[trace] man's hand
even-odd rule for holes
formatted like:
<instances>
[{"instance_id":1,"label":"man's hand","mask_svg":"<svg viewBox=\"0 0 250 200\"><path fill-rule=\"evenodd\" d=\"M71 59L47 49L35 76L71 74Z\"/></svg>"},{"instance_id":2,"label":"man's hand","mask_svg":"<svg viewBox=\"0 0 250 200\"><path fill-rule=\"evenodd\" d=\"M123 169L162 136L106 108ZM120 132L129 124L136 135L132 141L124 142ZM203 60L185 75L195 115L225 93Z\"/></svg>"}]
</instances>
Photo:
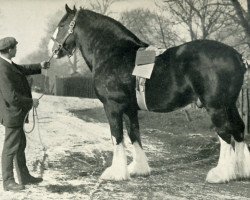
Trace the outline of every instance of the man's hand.
<instances>
[{"instance_id":1,"label":"man's hand","mask_svg":"<svg viewBox=\"0 0 250 200\"><path fill-rule=\"evenodd\" d=\"M44 69L48 69L50 66L50 62L46 61L43 61L39 64L41 64L41 68Z\"/></svg>"},{"instance_id":2,"label":"man's hand","mask_svg":"<svg viewBox=\"0 0 250 200\"><path fill-rule=\"evenodd\" d=\"M39 103L39 99L33 98L33 107L36 108L38 107Z\"/></svg>"}]
</instances>

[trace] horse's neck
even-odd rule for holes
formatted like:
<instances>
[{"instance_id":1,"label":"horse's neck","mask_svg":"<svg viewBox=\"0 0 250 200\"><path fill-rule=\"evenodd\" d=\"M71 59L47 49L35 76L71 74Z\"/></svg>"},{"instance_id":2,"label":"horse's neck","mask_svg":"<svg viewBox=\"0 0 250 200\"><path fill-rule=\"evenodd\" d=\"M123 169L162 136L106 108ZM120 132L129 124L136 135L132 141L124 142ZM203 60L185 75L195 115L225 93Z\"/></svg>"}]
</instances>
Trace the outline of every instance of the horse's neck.
<instances>
[{"instance_id":1,"label":"horse's neck","mask_svg":"<svg viewBox=\"0 0 250 200\"><path fill-rule=\"evenodd\" d=\"M113 47L106 45L104 45L102 40L99 38L93 38L91 33L85 34L85 31L83 30L79 30L78 34L77 32L78 38L78 42L77 40L78 46L79 48L85 61L89 67L91 71L94 71L96 67L100 66L98 62L99 62L105 58L106 57L105 55L109 53L109 54L113 52L110 49Z\"/></svg>"},{"instance_id":2,"label":"horse's neck","mask_svg":"<svg viewBox=\"0 0 250 200\"><path fill-rule=\"evenodd\" d=\"M101 66L100 62L105 62L105 59L110 59L108 58L113 57L118 54L122 55L122 54L130 49L136 51L139 47L148 45L142 42L135 36L131 33L125 29L123 31L119 26L114 34L115 30L107 29L103 31L102 35L96 33L100 32L100 30L95 28L94 23L85 21L86 24L78 27L77 31L78 45L81 52L86 62L91 70L92 71Z\"/></svg>"},{"instance_id":3,"label":"horse's neck","mask_svg":"<svg viewBox=\"0 0 250 200\"><path fill-rule=\"evenodd\" d=\"M85 55L83 51L83 49L82 51L80 47L80 49L81 53L85 61L91 72L93 72L93 63L91 62L90 61Z\"/></svg>"},{"instance_id":4,"label":"horse's neck","mask_svg":"<svg viewBox=\"0 0 250 200\"><path fill-rule=\"evenodd\" d=\"M85 35L83 31L82 30L78 28L75 32L75 37L77 38L76 40L77 46L79 49L86 63L91 71L93 70L93 64L94 64L91 58L93 58L93 50L90 46L90 43L88 39Z\"/></svg>"}]
</instances>

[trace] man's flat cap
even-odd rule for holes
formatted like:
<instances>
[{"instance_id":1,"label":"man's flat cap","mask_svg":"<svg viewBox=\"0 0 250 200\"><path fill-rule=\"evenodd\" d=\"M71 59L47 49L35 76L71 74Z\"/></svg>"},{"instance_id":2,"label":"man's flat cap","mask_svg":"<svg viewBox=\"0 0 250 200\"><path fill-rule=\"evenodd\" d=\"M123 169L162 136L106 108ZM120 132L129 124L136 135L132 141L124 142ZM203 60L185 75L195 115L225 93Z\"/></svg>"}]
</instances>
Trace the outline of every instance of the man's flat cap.
<instances>
[{"instance_id":1,"label":"man's flat cap","mask_svg":"<svg viewBox=\"0 0 250 200\"><path fill-rule=\"evenodd\" d=\"M7 37L0 39L0 50L9 49L7 48L12 48L18 43L14 37Z\"/></svg>"}]
</instances>

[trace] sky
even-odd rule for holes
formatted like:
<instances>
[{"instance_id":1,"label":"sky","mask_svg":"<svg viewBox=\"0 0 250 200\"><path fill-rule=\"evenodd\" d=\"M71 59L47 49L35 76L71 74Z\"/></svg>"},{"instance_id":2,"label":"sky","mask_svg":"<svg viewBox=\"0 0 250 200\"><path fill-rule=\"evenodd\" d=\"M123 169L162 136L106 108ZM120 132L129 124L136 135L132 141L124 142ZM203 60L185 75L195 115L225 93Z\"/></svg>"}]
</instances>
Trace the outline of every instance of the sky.
<instances>
[{"instance_id":1,"label":"sky","mask_svg":"<svg viewBox=\"0 0 250 200\"><path fill-rule=\"evenodd\" d=\"M72 8L73 6L80 7L85 0L0 0L1 7L0 8L0 38L11 36L15 37L18 42L16 59L13 59L17 62L24 59L26 57L31 53L37 50L42 38L46 35L46 28L50 17L59 10L63 10L66 3ZM112 5L112 11L118 13L123 11L132 9L140 7L147 8L152 8L154 0L122 0Z\"/></svg>"}]
</instances>

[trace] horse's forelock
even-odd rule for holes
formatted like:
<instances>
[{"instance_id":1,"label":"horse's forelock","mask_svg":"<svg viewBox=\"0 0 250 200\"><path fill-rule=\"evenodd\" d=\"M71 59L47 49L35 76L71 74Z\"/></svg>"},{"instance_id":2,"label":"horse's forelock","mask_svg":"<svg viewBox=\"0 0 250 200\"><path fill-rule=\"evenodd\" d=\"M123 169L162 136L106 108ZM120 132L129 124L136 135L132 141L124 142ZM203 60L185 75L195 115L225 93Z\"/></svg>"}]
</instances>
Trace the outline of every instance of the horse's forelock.
<instances>
[{"instance_id":1,"label":"horse's forelock","mask_svg":"<svg viewBox=\"0 0 250 200\"><path fill-rule=\"evenodd\" d=\"M62 18L59 23L58 26L60 26L67 20L70 15L69 13L66 13Z\"/></svg>"}]
</instances>

